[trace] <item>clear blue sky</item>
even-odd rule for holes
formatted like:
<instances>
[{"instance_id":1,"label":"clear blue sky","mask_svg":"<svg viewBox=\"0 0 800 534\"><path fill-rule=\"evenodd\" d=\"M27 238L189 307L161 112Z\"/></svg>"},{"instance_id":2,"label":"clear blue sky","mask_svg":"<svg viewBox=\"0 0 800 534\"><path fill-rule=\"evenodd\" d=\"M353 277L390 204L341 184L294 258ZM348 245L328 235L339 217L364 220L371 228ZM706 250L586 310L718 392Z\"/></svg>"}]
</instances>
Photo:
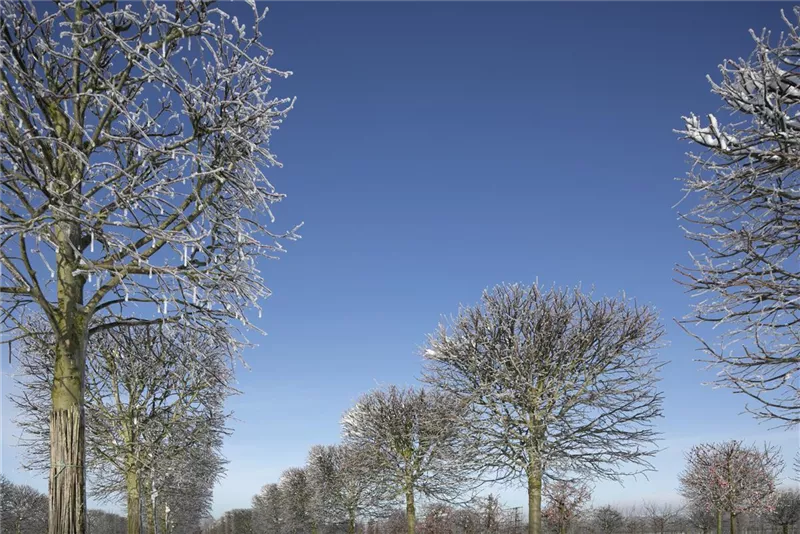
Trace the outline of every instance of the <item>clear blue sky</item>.
<instances>
[{"instance_id":1,"label":"clear blue sky","mask_svg":"<svg viewBox=\"0 0 800 534\"><path fill-rule=\"evenodd\" d=\"M742 399L699 384L714 375L700 371L694 344L671 322L689 311L690 299L674 281L674 264L687 258L688 243L682 236L673 206L682 196L676 178L686 171L685 145L671 130L681 126L680 115L720 111L705 79L724 58L748 55L752 49L748 28L782 30L779 9L791 3L352 3L272 3L264 38L275 50L274 65L296 73L273 87L276 95L297 95L297 106L274 139L273 147L286 168L271 172L275 185L289 196L276 210L278 223L287 227L304 220L303 240L288 245L289 254L262 267L273 293L259 325L270 333L245 355L252 369L238 373L243 395L229 403L237 418L224 452L230 460L228 476L216 490L214 513L249 505L251 496L288 466L302 465L310 445L338 441L340 415L364 392L381 383L413 384L422 364L417 350L444 314L456 313L459 303L475 304L484 288L503 282L594 285L598 295L613 295L621 291L661 310L670 342L662 357L673 362L664 370L665 417L659 424L666 450L654 461L660 471L646 480L597 485L595 503L629 504L645 498L673 499L684 450L699 441L731 439L771 440L791 458L798 449L798 432L773 431L742 414ZM4 399L2 469L13 479L46 489L46 481L18 471L10 407ZM517 488L503 493L507 505L523 505L523 493ZM227 4L230 10L246 17L245 4Z\"/></svg>"}]
</instances>

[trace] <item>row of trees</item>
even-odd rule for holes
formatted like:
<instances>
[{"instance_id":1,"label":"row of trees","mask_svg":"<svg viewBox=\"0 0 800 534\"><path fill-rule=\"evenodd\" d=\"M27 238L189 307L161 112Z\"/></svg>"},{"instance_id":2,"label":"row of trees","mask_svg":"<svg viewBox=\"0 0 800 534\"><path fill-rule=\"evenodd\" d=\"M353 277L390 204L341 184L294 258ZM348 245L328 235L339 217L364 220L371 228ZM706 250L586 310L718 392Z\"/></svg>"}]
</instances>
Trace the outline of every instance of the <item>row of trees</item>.
<instances>
[{"instance_id":1,"label":"row of trees","mask_svg":"<svg viewBox=\"0 0 800 534\"><path fill-rule=\"evenodd\" d=\"M427 363L422 379L428 388L385 387L364 394L342 418L342 444L311 449L306 467L287 470L277 484L266 486L254 500L252 520L258 532L281 534L319 531L330 526L347 525L347 532L355 532L358 519L379 516L400 501L405 507L406 532L417 533L417 502L469 503L484 483L522 483L528 488L528 533L542 533L542 504L545 497L544 522L565 533L591 492L580 480L603 479L622 480L626 475L650 470L649 458L656 452L657 435L651 425L661 413L661 394L657 388L660 363L654 355L662 330L654 311L621 298L596 300L579 289L543 289L538 286L502 285L484 293L480 305L463 308L450 323L441 325L422 350ZM694 507L729 518L731 533L736 532L736 518L742 514L758 515L772 511L783 463L779 450L767 446L763 451L735 442L698 446L689 453L687 470L681 477L682 490Z\"/></svg>"},{"instance_id":2,"label":"row of trees","mask_svg":"<svg viewBox=\"0 0 800 534\"><path fill-rule=\"evenodd\" d=\"M407 533L416 534L418 502L442 502L454 505L471 502L481 485L492 482L525 483L529 496L528 532L538 534L542 529L542 489L563 487L580 478L618 479L651 468L648 460L656 451L653 421L660 416L662 396L657 388L659 363L654 354L663 331L653 310L621 298L596 300L579 289L543 289L539 286L503 285L485 293L479 306L463 308L451 324L441 326L422 351L428 363L423 377L427 388L384 387L364 394L342 418L342 444L316 447L311 450L306 467L287 470L277 484L266 486L254 500L253 517L258 533L305 533L341 523L354 533L358 520L380 515L402 501Z\"/></svg>"},{"instance_id":3,"label":"row of trees","mask_svg":"<svg viewBox=\"0 0 800 534\"><path fill-rule=\"evenodd\" d=\"M180 329L168 324L122 327L96 333L87 345L86 390L86 412L87 472L92 482L92 496L103 500L126 503L128 534L153 533L192 533L211 506L213 487L223 472L222 439L226 433L224 403L231 391L233 357L223 335L211 336L204 332ZM18 424L23 427L29 468L46 471L50 467L48 410L54 379L52 372L53 344L45 321L40 321L41 330L26 337L15 354L21 371L19 393L10 396L19 410Z\"/></svg>"},{"instance_id":4,"label":"row of trees","mask_svg":"<svg viewBox=\"0 0 800 534\"><path fill-rule=\"evenodd\" d=\"M244 343L232 325L250 325L249 314L260 313L260 300L269 295L256 263L283 250L279 240L297 238L295 231L273 232L271 205L283 199L264 174L268 167L279 164L269 148L270 137L294 103L271 95L272 79L290 75L269 65L272 51L263 44L259 26L265 15L252 1L252 24L245 25L207 0L182 0L169 5L150 0L134 3L103 0L72 0L44 3L21 0L0 1L0 286L4 342L12 343L33 383L17 401L26 414L24 423L36 465L49 470L49 534L86 534L86 478L101 496L126 496L130 534L158 515L169 529L169 519L206 510L221 463L216 454L222 417L219 392L228 386L227 370L197 347L210 343L213 351L236 352ZM185 498L193 511L181 510ZM178 353L190 345L186 358Z\"/></svg>"},{"instance_id":5,"label":"row of trees","mask_svg":"<svg viewBox=\"0 0 800 534\"><path fill-rule=\"evenodd\" d=\"M40 10L33 2L3 2L0 12L0 133L2 322L30 379L19 399L35 463L49 470L49 533L85 534L86 477L95 476L99 493L126 497L130 533L163 519L167 531L182 501L167 499L179 489L198 516L222 467L217 448L223 416L217 400L227 387L227 375L195 350L199 364L187 363L172 352L208 341L233 352L242 345L231 324L249 324L247 316L268 293L255 262L282 249L277 238L296 239L295 231L272 232L270 206L281 199L262 171L277 162L267 145L293 103L270 95L272 78L289 75L268 65L272 52L261 43L258 24L264 17L254 4L252 29L204 0L185 0L170 9L150 0L139 5L103 0L67 0ZM529 532L540 533L543 489L582 478L618 479L650 468L662 398L656 386L660 364L653 355L663 332L652 309L620 299L594 300L578 291L544 291L535 286L501 286L430 337L425 356L427 391L390 389L368 394L345 416L343 445L364 452L376 492L404 500L408 532L415 532L416 497L458 501L480 481L522 482L528 489ZM718 344L695 332L710 360L722 367L721 383L750 398L754 414L794 425L800 422L797 351L800 344L797 271L800 200L796 172L799 27L787 20L790 31L773 47L768 34L754 35L757 50L751 59L725 62L714 90L737 116L725 127L712 115L706 128L692 114L680 133L704 149L684 182L687 193L700 201L685 216L689 237L705 248L694 265L682 269L684 284L705 296L690 322L728 325ZM192 392L172 408L171 400L191 391L209 392L198 413ZM716 496L701 505L720 511Z\"/></svg>"},{"instance_id":6,"label":"row of trees","mask_svg":"<svg viewBox=\"0 0 800 534\"><path fill-rule=\"evenodd\" d=\"M48 504L47 497L30 486L12 483L0 474L0 530L5 533L24 534L40 534L46 530L48 517Z\"/></svg>"},{"instance_id":7,"label":"row of trees","mask_svg":"<svg viewBox=\"0 0 800 534\"><path fill-rule=\"evenodd\" d=\"M4 476L0 475L0 532L11 534L41 534L47 531L48 517L48 499L46 495L27 485L15 484L7 480ZM118 515L99 510L88 510L88 534L127 534L126 518Z\"/></svg>"}]
</instances>

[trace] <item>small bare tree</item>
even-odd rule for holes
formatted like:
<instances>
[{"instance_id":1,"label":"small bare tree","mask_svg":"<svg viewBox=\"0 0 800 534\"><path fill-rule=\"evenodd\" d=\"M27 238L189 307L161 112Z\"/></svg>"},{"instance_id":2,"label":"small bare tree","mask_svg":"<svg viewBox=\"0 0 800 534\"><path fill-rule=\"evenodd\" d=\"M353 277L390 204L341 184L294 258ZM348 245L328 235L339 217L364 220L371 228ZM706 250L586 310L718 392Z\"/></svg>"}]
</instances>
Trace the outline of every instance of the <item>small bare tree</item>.
<instances>
[{"instance_id":1,"label":"small bare tree","mask_svg":"<svg viewBox=\"0 0 800 534\"><path fill-rule=\"evenodd\" d=\"M756 446L744 446L740 440L732 440L727 442L703 444L692 447L686 455L686 467L679 477L680 491L690 502L718 512L718 534L721 530L721 512L727 512L730 516L730 533L735 534L737 516L744 513L760 513L774 507L777 480L783 468L783 462L779 449L766 445L761 450Z\"/></svg>"},{"instance_id":2,"label":"small bare tree","mask_svg":"<svg viewBox=\"0 0 800 534\"><path fill-rule=\"evenodd\" d=\"M656 534L664 534L666 530L672 527L680 515L682 508L674 506L668 503L645 502L643 506L645 514L651 526Z\"/></svg>"},{"instance_id":3,"label":"small bare tree","mask_svg":"<svg viewBox=\"0 0 800 534\"><path fill-rule=\"evenodd\" d=\"M381 505L385 503L386 497L371 475L369 465L371 449L361 449L351 445L335 445L331 446L314 446L309 453L307 468L308 477L315 490L314 494L316 502L314 507L319 518L333 524L346 524L348 534L355 534L357 518L381 512Z\"/></svg>"},{"instance_id":4,"label":"small bare tree","mask_svg":"<svg viewBox=\"0 0 800 534\"><path fill-rule=\"evenodd\" d=\"M619 299L594 300L577 289L543 291L536 283L532 286L502 285L484 293L480 306L463 308L450 325L441 325L438 332L430 337L424 355L428 362L424 380L472 405L467 422L471 435L480 443L479 462L496 479L524 480L528 488L530 534L539 534L541 527L541 494L543 480L563 478L569 471L588 476L616 479L651 468L648 460L656 453L654 420L661 416L662 395L657 388L659 364L653 353L663 332L654 310Z\"/></svg>"},{"instance_id":5,"label":"small bare tree","mask_svg":"<svg viewBox=\"0 0 800 534\"><path fill-rule=\"evenodd\" d=\"M182 0L169 6L150 0L134 4L112 0L69 0L50 3L3 0L0 6L0 216L0 290L5 300L0 320L16 336L26 336L25 308L40 310L55 334L55 379L51 393L50 534L85 534L84 382L86 345L91 332L120 326L170 322L201 331L232 320L248 324L247 312L268 294L255 262L283 250L276 238L295 239L295 231L276 234L270 228L270 206L282 199L264 175L264 168L278 163L269 148L270 136L290 110L292 101L271 96L272 78L289 75L268 65L272 52L262 44L258 25L264 16L253 7L252 26L230 17L210 1Z\"/></svg>"},{"instance_id":6,"label":"small bare tree","mask_svg":"<svg viewBox=\"0 0 800 534\"><path fill-rule=\"evenodd\" d=\"M721 64L721 82L711 81L712 92L719 96L733 115L728 125L709 114L707 127L693 114L684 118L685 128L678 131L702 150L691 154L692 168L683 181L685 192L696 204L683 217L688 238L701 246L704 252L692 257L693 264L679 268L683 283L701 299L687 323L728 326L717 344L694 332L710 362L720 368L721 376L717 383L749 398L747 409L760 418L767 418L793 426L800 422L800 392L797 373L800 368L800 268L800 180L796 171L800 123L797 118L800 102L800 26L784 17L788 29L773 46L770 32L751 33L756 47L750 59L726 60Z\"/></svg>"},{"instance_id":7,"label":"small bare tree","mask_svg":"<svg viewBox=\"0 0 800 534\"><path fill-rule=\"evenodd\" d=\"M690 503L687 518L690 525L697 529L701 530L702 534L707 534L711 529L718 528L718 534L721 534L722 527L721 520L721 514L711 510L701 503Z\"/></svg>"},{"instance_id":8,"label":"small bare tree","mask_svg":"<svg viewBox=\"0 0 800 534\"><path fill-rule=\"evenodd\" d=\"M579 482L554 481L544 485L544 495L547 503L542 512L543 517L550 526L560 534L566 534L570 528L591 498L591 490L587 485Z\"/></svg>"},{"instance_id":9,"label":"small bare tree","mask_svg":"<svg viewBox=\"0 0 800 534\"><path fill-rule=\"evenodd\" d=\"M795 489L786 489L779 492L775 501L774 508L765 516L770 523L781 527L784 534L788 534L790 528L800 521L800 490Z\"/></svg>"},{"instance_id":10,"label":"small bare tree","mask_svg":"<svg viewBox=\"0 0 800 534\"><path fill-rule=\"evenodd\" d=\"M465 404L452 396L441 392L410 388L404 389L391 386L383 390L375 390L362 396L353 408L344 415L342 422L345 444L365 451L369 468L379 487L389 492L392 498L405 497L408 534L415 534L416 516L416 495L450 501L458 499L468 485L474 465L465 438L463 423L465 412Z\"/></svg>"},{"instance_id":11,"label":"small bare tree","mask_svg":"<svg viewBox=\"0 0 800 534\"><path fill-rule=\"evenodd\" d=\"M594 511L593 518L597 531L601 534L613 534L621 531L624 524L625 519L622 513L614 507L608 505L599 508Z\"/></svg>"}]
</instances>

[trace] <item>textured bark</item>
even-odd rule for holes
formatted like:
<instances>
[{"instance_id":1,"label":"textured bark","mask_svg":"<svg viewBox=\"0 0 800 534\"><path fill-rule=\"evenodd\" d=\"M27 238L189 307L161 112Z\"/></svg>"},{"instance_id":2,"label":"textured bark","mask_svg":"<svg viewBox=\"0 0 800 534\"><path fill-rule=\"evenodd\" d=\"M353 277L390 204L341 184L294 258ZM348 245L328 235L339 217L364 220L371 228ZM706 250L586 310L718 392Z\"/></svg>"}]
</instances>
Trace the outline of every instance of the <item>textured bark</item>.
<instances>
[{"instance_id":1,"label":"textured bark","mask_svg":"<svg viewBox=\"0 0 800 534\"><path fill-rule=\"evenodd\" d=\"M348 534L355 534L356 532L356 516L355 512L351 510L349 513L348 526Z\"/></svg>"},{"instance_id":2,"label":"textured bark","mask_svg":"<svg viewBox=\"0 0 800 534\"><path fill-rule=\"evenodd\" d=\"M83 276L74 272L80 266L76 251L81 249L81 226L70 220L61 220L55 225L54 231L58 249L56 253L56 285L58 312L50 319L56 334L54 380L51 393L52 407L50 422L50 444L51 458L49 486L49 534L86 534L86 494L84 460L85 454L84 414L83 410L85 353L86 341L88 335L86 318L83 308L83 291L85 280ZM81 173L75 172L63 177L67 184L79 184ZM79 219L79 206L71 205L69 209L75 217ZM73 200L68 194L63 197L67 205L72 204ZM79 168L65 159L65 168ZM75 18L80 18L81 14L79 9ZM57 124L57 128L66 126Z\"/></svg>"},{"instance_id":3,"label":"textured bark","mask_svg":"<svg viewBox=\"0 0 800 534\"><path fill-rule=\"evenodd\" d=\"M143 500L145 507L145 526L144 530L145 534L156 534L155 517L152 498L148 481L145 480L142 486L142 492L141 497Z\"/></svg>"},{"instance_id":4,"label":"textured bark","mask_svg":"<svg viewBox=\"0 0 800 534\"><path fill-rule=\"evenodd\" d=\"M528 474L528 513L529 517L528 534L541 534L541 509L542 487L542 475L540 471L533 467L531 467Z\"/></svg>"},{"instance_id":5,"label":"textured bark","mask_svg":"<svg viewBox=\"0 0 800 534\"><path fill-rule=\"evenodd\" d=\"M81 405L76 404L66 409L56 409L52 412L50 421L51 441L51 460L49 490L49 534L86 534L86 514L84 466L84 430Z\"/></svg>"},{"instance_id":6,"label":"textured bark","mask_svg":"<svg viewBox=\"0 0 800 534\"><path fill-rule=\"evenodd\" d=\"M416 534L415 526L416 524L416 513L414 495L413 489L407 489L406 492L406 510L408 530L408 534Z\"/></svg>"},{"instance_id":7,"label":"textured bark","mask_svg":"<svg viewBox=\"0 0 800 534\"><path fill-rule=\"evenodd\" d=\"M139 486L139 477L135 470L131 468L128 473L126 478L127 488L127 534L141 534L141 504Z\"/></svg>"}]
</instances>

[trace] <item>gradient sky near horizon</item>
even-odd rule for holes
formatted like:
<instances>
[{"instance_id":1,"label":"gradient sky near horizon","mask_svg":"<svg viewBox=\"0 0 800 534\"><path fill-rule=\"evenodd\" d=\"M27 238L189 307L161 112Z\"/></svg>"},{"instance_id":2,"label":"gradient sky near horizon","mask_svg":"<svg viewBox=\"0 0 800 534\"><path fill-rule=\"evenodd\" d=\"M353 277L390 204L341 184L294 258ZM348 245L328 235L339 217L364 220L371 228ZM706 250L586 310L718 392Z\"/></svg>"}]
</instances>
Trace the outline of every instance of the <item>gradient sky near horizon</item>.
<instances>
[{"instance_id":1,"label":"gradient sky near horizon","mask_svg":"<svg viewBox=\"0 0 800 534\"><path fill-rule=\"evenodd\" d=\"M678 178L687 171L686 145L673 131L687 113L720 113L721 102L710 93L706 75L716 76L722 59L750 55L753 45L748 29L783 29L779 9L792 9L790 3L454 3L317 3L271 2L263 39L275 50L273 66L295 72L291 79L275 81L275 95L297 95L297 105L273 139L273 149L286 167L270 172L274 185L289 196L274 212L286 229L303 220L302 240L287 244L288 254L261 266L273 293L258 324L269 336L250 336L259 346L245 353L250 369L238 371L240 395L228 403L236 416L224 451L229 461L227 477L216 487L213 514L250 505L251 497L288 467L303 465L309 447L338 441L340 416L365 391L382 384L413 385L421 368L419 348L442 317L478 300L483 289L504 281L594 287L596 295L626 294L661 310L669 344L663 351L665 411L657 426L665 438L648 479L596 483L594 503L628 505L647 499L674 500L685 449L696 443L737 438L780 445L789 461L798 450L799 432L776 430L743 414L744 399L700 384L714 375L701 369L695 345L672 321L687 313L692 299L673 280L675 263L687 261L689 245L682 235L674 206L682 197ZM11 388L7 355L3 347L2 473L46 491L46 479L20 471L12 408L5 397ZM506 488L501 499L511 507L525 504L521 488ZM248 21L247 5L233 2L226 9Z\"/></svg>"}]
</instances>

